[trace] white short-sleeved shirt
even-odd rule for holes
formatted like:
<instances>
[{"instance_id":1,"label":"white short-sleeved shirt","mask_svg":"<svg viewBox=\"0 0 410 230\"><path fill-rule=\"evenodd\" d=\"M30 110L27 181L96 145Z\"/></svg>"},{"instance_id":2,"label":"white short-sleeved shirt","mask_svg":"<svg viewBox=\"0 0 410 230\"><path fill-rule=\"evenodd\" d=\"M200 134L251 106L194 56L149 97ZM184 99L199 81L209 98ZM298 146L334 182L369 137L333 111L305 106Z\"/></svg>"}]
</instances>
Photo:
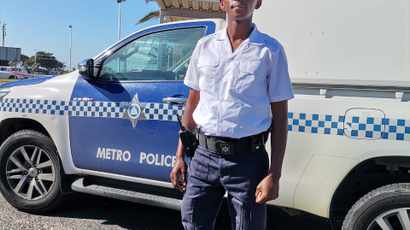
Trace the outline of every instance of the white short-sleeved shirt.
<instances>
[{"instance_id":1,"label":"white short-sleeved shirt","mask_svg":"<svg viewBox=\"0 0 410 230\"><path fill-rule=\"evenodd\" d=\"M249 37L233 52L231 47L226 28L199 40L193 52L184 82L190 88L200 91L200 99L192 117L200 129L208 135L237 138L253 135L265 131L270 127L272 120L271 107L270 103L287 100L294 98L291 82L289 76L286 56L283 48L279 42L273 38L258 31L255 23Z\"/></svg>"}]
</instances>

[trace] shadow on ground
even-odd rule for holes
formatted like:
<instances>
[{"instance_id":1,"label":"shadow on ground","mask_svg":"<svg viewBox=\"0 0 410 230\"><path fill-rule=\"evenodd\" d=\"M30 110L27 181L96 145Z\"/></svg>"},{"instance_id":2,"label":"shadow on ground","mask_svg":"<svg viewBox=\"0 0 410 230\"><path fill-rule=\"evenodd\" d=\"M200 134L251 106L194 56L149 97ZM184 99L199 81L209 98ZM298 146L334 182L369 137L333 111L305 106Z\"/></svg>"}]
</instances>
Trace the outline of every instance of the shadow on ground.
<instances>
[{"instance_id":1,"label":"shadow on ground","mask_svg":"<svg viewBox=\"0 0 410 230\"><path fill-rule=\"evenodd\" d=\"M73 194L63 205L63 206L53 213L47 215L67 218L99 220L103 226L113 228L117 227L129 229L144 230L155 230L182 229L180 222L180 212L161 208L142 205L110 199L80 194ZM295 216L291 216L280 209L276 208L269 208L268 215L270 217L269 230L297 230L302 229L329 230L328 222L321 218L307 214ZM217 221L216 230L229 230L230 226L227 214L226 207L223 207Z\"/></svg>"}]
</instances>

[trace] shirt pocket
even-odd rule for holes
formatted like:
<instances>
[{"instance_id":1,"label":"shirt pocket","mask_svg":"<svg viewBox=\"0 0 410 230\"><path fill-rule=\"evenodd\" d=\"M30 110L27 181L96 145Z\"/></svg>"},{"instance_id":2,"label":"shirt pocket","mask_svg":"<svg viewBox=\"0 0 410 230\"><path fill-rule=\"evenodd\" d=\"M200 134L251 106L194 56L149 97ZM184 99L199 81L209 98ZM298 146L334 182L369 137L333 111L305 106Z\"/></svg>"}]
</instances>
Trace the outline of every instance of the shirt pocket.
<instances>
[{"instance_id":1,"label":"shirt pocket","mask_svg":"<svg viewBox=\"0 0 410 230\"><path fill-rule=\"evenodd\" d=\"M254 59L256 60L251 60L241 61L239 68L239 73L235 79L235 92L242 97L252 99L261 97L266 92L267 86L267 71L265 66L262 60Z\"/></svg>"},{"instance_id":2,"label":"shirt pocket","mask_svg":"<svg viewBox=\"0 0 410 230\"><path fill-rule=\"evenodd\" d=\"M199 86L200 90L208 91L212 92L215 86L215 82L216 76L218 72L218 68L219 64L218 60L217 60L210 58L200 58L198 61L197 65L199 76Z\"/></svg>"}]
</instances>

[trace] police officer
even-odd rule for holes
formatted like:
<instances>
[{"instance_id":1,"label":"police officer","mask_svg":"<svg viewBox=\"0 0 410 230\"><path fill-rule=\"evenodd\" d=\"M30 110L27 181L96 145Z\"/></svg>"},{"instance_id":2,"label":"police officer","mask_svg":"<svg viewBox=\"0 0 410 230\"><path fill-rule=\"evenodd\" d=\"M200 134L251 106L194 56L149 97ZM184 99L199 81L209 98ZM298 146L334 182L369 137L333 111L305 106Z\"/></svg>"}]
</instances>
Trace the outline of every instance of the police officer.
<instances>
[{"instance_id":1,"label":"police officer","mask_svg":"<svg viewBox=\"0 0 410 230\"><path fill-rule=\"evenodd\" d=\"M213 229L222 199L226 192L231 219L232 229L237 230L252 229L261 230L266 228L266 202L278 198L279 182L287 137L287 100L293 98L292 86L289 77L286 57L282 46L273 38L259 31L252 21L253 11L261 7L263 0L220 0L220 8L226 12L227 25L225 29L200 39L193 52L184 82L190 89L182 121L186 128L199 130L199 145L187 171L184 159L183 145L180 140L177 151L177 159L170 176L173 185L184 193L181 212L183 225L186 230ZM270 161L264 146L267 130L271 134L271 157Z\"/></svg>"}]
</instances>

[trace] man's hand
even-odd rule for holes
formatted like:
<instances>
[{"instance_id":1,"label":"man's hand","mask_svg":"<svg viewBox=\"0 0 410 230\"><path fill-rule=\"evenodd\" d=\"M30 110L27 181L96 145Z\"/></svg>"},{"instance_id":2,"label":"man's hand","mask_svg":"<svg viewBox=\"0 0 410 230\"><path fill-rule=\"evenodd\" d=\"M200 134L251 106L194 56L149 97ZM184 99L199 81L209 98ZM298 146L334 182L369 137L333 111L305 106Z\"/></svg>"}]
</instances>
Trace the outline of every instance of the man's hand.
<instances>
[{"instance_id":1,"label":"man's hand","mask_svg":"<svg viewBox=\"0 0 410 230\"><path fill-rule=\"evenodd\" d=\"M185 191L186 187L186 180L185 176L186 170L186 166L185 161L181 158L182 159L177 159L173 168L170 174L170 179L172 183L175 188L182 192Z\"/></svg>"},{"instance_id":2,"label":"man's hand","mask_svg":"<svg viewBox=\"0 0 410 230\"><path fill-rule=\"evenodd\" d=\"M176 161L170 174L170 179L174 187L182 192L186 190L186 177L185 179L186 171L186 165L184 159L184 147L180 139L179 141L176 153ZM196 107L199 102L200 96L200 92L196 90L190 89L189 93L182 118L182 122L183 126L189 130L192 130L196 128L196 124L193 119L192 115Z\"/></svg>"},{"instance_id":3,"label":"man's hand","mask_svg":"<svg viewBox=\"0 0 410 230\"><path fill-rule=\"evenodd\" d=\"M278 198L279 192L279 180L274 180L272 174L268 174L258 185L256 189L255 195L256 199L256 203L261 204L265 203L271 200Z\"/></svg>"},{"instance_id":4,"label":"man's hand","mask_svg":"<svg viewBox=\"0 0 410 230\"><path fill-rule=\"evenodd\" d=\"M287 137L287 132L288 121L287 117L288 111L288 105L287 101L280 101L271 103L272 120L271 133L271 159L269 172L267 176L258 184L255 195L257 203L261 204L274 199L278 198L279 192L279 179L281 176L281 171L286 147Z\"/></svg>"}]
</instances>

